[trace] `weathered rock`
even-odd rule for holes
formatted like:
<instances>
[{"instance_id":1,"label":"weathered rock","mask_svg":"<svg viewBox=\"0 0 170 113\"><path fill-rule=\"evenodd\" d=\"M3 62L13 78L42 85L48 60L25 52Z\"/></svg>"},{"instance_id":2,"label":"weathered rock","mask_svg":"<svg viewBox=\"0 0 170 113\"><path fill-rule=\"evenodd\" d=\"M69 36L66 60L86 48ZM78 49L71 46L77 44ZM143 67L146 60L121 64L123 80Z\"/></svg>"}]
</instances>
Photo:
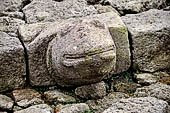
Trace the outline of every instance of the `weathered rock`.
<instances>
[{"instance_id":1,"label":"weathered rock","mask_svg":"<svg viewBox=\"0 0 170 113\"><path fill-rule=\"evenodd\" d=\"M0 17L5 17L3 16L8 17L21 19L24 19L24 14L21 12L0 12Z\"/></svg>"},{"instance_id":2,"label":"weathered rock","mask_svg":"<svg viewBox=\"0 0 170 113\"><path fill-rule=\"evenodd\" d=\"M170 93L170 86L165 84L159 83L155 83L157 84L153 84L149 86L146 86L142 88L138 88L135 93L136 96L139 97L144 97L149 96L164 100L168 102L170 102L170 95L169 97Z\"/></svg>"},{"instance_id":3,"label":"weathered rock","mask_svg":"<svg viewBox=\"0 0 170 113\"><path fill-rule=\"evenodd\" d=\"M127 30L120 17L116 13L110 12L77 19L71 19L63 21L59 21L51 23L43 23L26 25L19 27L19 33L22 39L25 44L28 51L30 72L30 80L31 84L35 86L46 85L53 85L57 82L59 85L66 86L82 85L86 84L99 82L105 77L114 73L118 73L124 71L128 69L130 65L130 52L129 47L128 34ZM118 50L118 51L115 50L114 41ZM99 57L106 57L101 59L106 61L100 62L101 58ZM82 26L82 30L77 30ZM79 36L83 33L86 35ZM64 66L59 63L63 62ZM116 52L116 56L112 55ZM100 68L100 72L96 71ZM67 45L67 48L63 47ZM98 65L96 69L95 65ZM96 27L101 25L101 27ZM108 32L108 27L110 32ZM64 39L70 37L66 40ZM81 37L85 37L81 39ZM112 36L111 38L110 33ZM65 58L62 57L65 56Z\"/></svg>"},{"instance_id":4,"label":"weathered rock","mask_svg":"<svg viewBox=\"0 0 170 113\"><path fill-rule=\"evenodd\" d=\"M36 0L32 2L23 9L26 19L27 23L43 22L59 20L60 19L66 19L70 18L81 17L93 14L96 14L97 12L93 6L88 6L86 0L66 0L59 2L51 0L46 1L40 0Z\"/></svg>"},{"instance_id":5,"label":"weathered rock","mask_svg":"<svg viewBox=\"0 0 170 113\"><path fill-rule=\"evenodd\" d=\"M95 111L95 113L100 113L104 111L104 110L108 108L114 103L115 103L121 99L125 98L129 98L129 96L127 94L118 92L116 92L112 94L111 93L106 96L102 99L94 100L89 100L86 102L89 106L89 107Z\"/></svg>"},{"instance_id":6,"label":"weathered rock","mask_svg":"<svg viewBox=\"0 0 170 113\"><path fill-rule=\"evenodd\" d=\"M159 82L163 83L164 84L170 85L170 74L169 74L165 72L155 72L157 73L153 73L159 76L160 77Z\"/></svg>"},{"instance_id":7,"label":"weathered rock","mask_svg":"<svg viewBox=\"0 0 170 113\"><path fill-rule=\"evenodd\" d=\"M78 86L75 90L75 94L82 98L89 99L96 99L103 98L106 94L106 87L104 82L99 82L101 83L92 84L79 87Z\"/></svg>"},{"instance_id":8,"label":"weathered rock","mask_svg":"<svg viewBox=\"0 0 170 113\"><path fill-rule=\"evenodd\" d=\"M87 110L89 110L89 106L87 104L83 103L78 103L80 104L74 104L66 105L61 108L59 108L59 112L57 113L83 113Z\"/></svg>"},{"instance_id":9,"label":"weathered rock","mask_svg":"<svg viewBox=\"0 0 170 113\"><path fill-rule=\"evenodd\" d=\"M155 83L159 80L159 76L156 76L152 74L148 73L143 73L139 74L135 74L135 78L139 84L143 84L148 85Z\"/></svg>"},{"instance_id":10,"label":"weathered rock","mask_svg":"<svg viewBox=\"0 0 170 113\"><path fill-rule=\"evenodd\" d=\"M134 93L138 87L142 86L133 82L118 82L120 83L116 83L114 86L114 87L116 90L116 91L125 93L130 94Z\"/></svg>"},{"instance_id":11,"label":"weathered rock","mask_svg":"<svg viewBox=\"0 0 170 113\"><path fill-rule=\"evenodd\" d=\"M100 4L96 4L98 5L94 5L94 6L98 13L99 14L110 12L117 13L119 15L120 15L118 11L112 7L110 6L104 6Z\"/></svg>"},{"instance_id":12,"label":"weathered rock","mask_svg":"<svg viewBox=\"0 0 170 113\"><path fill-rule=\"evenodd\" d=\"M52 108L50 107L46 104L41 104L39 105L35 105L25 109L19 111L13 112L16 113L54 113Z\"/></svg>"},{"instance_id":13,"label":"weathered rock","mask_svg":"<svg viewBox=\"0 0 170 113\"><path fill-rule=\"evenodd\" d=\"M86 0L88 3L95 4L100 2L102 0Z\"/></svg>"},{"instance_id":14,"label":"weathered rock","mask_svg":"<svg viewBox=\"0 0 170 113\"><path fill-rule=\"evenodd\" d=\"M17 30L20 25L25 24L25 21L24 21L20 19L9 17L0 17L0 32L6 32L7 33L11 36L16 36L17 38Z\"/></svg>"},{"instance_id":15,"label":"weathered rock","mask_svg":"<svg viewBox=\"0 0 170 113\"><path fill-rule=\"evenodd\" d=\"M109 4L114 8L118 10L121 14L132 13L137 13L146 11L150 9L159 9L163 8L167 6L166 4L166 0L144 0L146 1L140 0L103 0L104 4Z\"/></svg>"},{"instance_id":16,"label":"weathered rock","mask_svg":"<svg viewBox=\"0 0 170 113\"><path fill-rule=\"evenodd\" d=\"M26 108L27 107L35 105L44 103L43 99L42 101L41 99L41 95L39 93L32 89L24 89L20 90L14 90L12 93L16 103L17 103L18 106Z\"/></svg>"},{"instance_id":17,"label":"weathered rock","mask_svg":"<svg viewBox=\"0 0 170 113\"><path fill-rule=\"evenodd\" d=\"M76 99L73 97L65 94L56 90L50 90L52 91L48 91L44 92L44 96L46 101L50 103L56 102L61 103L69 103L76 102Z\"/></svg>"},{"instance_id":18,"label":"weathered rock","mask_svg":"<svg viewBox=\"0 0 170 113\"><path fill-rule=\"evenodd\" d=\"M0 95L0 109L3 110L12 110L13 104L14 106L14 101L10 98L4 95Z\"/></svg>"},{"instance_id":19,"label":"weathered rock","mask_svg":"<svg viewBox=\"0 0 170 113\"><path fill-rule=\"evenodd\" d=\"M169 69L170 67L170 45L169 47L170 41L170 12L161 10L152 9L148 11L138 14L129 15L122 17L123 20L127 26L131 35L133 51L132 50L133 56L134 68L137 69L144 71L153 72L155 71Z\"/></svg>"},{"instance_id":20,"label":"weathered rock","mask_svg":"<svg viewBox=\"0 0 170 113\"><path fill-rule=\"evenodd\" d=\"M123 99L118 102L114 103L111 107L104 111L103 113L167 113L168 109L168 103L164 101L156 99L157 98L149 97L141 97L139 98L135 98Z\"/></svg>"},{"instance_id":21,"label":"weathered rock","mask_svg":"<svg viewBox=\"0 0 170 113\"><path fill-rule=\"evenodd\" d=\"M18 11L22 9L24 5L24 2L27 0L1 0L0 3L0 12L6 11L10 12L14 11Z\"/></svg>"},{"instance_id":22,"label":"weathered rock","mask_svg":"<svg viewBox=\"0 0 170 113\"><path fill-rule=\"evenodd\" d=\"M24 109L18 106L14 105L13 110L13 112L19 111Z\"/></svg>"},{"instance_id":23,"label":"weathered rock","mask_svg":"<svg viewBox=\"0 0 170 113\"><path fill-rule=\"evenodd\" d=\"M22 88L25 84L26 74L24 53L24 49L21 44L18 38L14 37L11 37L5 33L1 32L0 33L0 68L0 92L6 91L9 90L18 88Z\"/></svg>"}]
</instances>

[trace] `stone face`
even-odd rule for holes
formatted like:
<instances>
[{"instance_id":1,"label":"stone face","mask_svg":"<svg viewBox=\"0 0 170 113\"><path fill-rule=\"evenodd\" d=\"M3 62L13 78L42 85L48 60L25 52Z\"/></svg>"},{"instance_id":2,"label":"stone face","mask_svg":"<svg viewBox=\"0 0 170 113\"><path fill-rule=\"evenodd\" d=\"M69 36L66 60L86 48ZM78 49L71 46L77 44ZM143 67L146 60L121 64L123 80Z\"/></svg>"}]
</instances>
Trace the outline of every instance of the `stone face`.
<instances>
[{"instance_id":1,"label":"stone face","mask_svg":"<svg viewBox=\"0 0 170 113\"><path fill-rule=\"evenodd\" d=\"M13 104L14 106L14 101L10 98L4 95L1 95L0 93L0 109L3 110L12 110Z\"/></svg>"},{"instance_id":2,"label":"stone face","mask_svg":"<svg viewBox=\"0 0 170 113\"><path fill-rule=\"evenodd\" d=\"M42 101L41 99L41 95L39 93L32 89L24 89L20 90L14 90L12 93L16 103L17 103L18 106L26 108L27 107L35 105L44 103L43 99Z\"/></svg>"},{"instance_id":3,"label":"stone face","mask_svg":"<svg viewBox=\"0 0 170 113\"><path fill-rule=\"evenodd\" d=\"M75 104L65 105L61 110L60 109L58 113L82 113L86 111L87 110L89 110L89 108L87 104L83 103L78 103L80 104Z\"/></svg>"},{"instance_id":4,"label":"stone face","mask_svg":"<svg viewBox=\"0 0 170 113\"><path fill-rule=\"evenodd\" d=\"M46 104L41 104L39 105L35 105L25 109L19 111L13 112L16 113L54 113L52 108L50 107Z\"/></svg>"},{"instance_id":5,"label":"stone face","mask_svg":"<svg viewBox=\"0 0 170 113\"><path fill-rule=\"evenodd\" d=\"M75 89L75 94L81 97L81 98L90 99L94 99L103 98L106 94L106 90L105 83L103 82L99 82L101 83L92 84L79 87Z\"/></svg>"},{"instance_id":6,"label":"stone face","mask_svg":"<svg viewBox=\"0 0 170 113\"><path fill-rule=\"evenodd\" d=\"M114 94L111 93L106 96L102 99L93 100L89 100L86 102L89 106L89 107L95 111L95 113L101 113L106 109L107 109L114 103L115 103L121 99L128 98L130 97L127 95L128 94L117 92L112 93Z\"/></svg>"},{"instance_id":7,"label":"stone face","mask_svg":"<svg viewBox=\"0 0 170 113\"><path fill-rule=\"evenodd\" d=\"M149 97L141 97L139 98L135 98L123 99L118 102L114 103L111 107L104 111L103 113L133 113L131 112L136 113L167 113L168 109L168 103L164 101L156 99L157 98Z\"/></svg>"},{"instance_id":8,"label":"stone face","mask_svg":"<svg viewBox=\"0 0 170 113\"><path fill-rule=\"evenodd\" d=\"M65 94L56 90L50 90L52 91L48 91L44 92L45 100L50 103L57 102L58 102L61 103L59 102L63 103L76 102L76 99L73 97Z\"/></svg>"},{"instance_id":9,"label":"stone face","mask_svg":"<svg viewBox=\"0 0 170 113\"><path fill-rule=\"evenodd\" d=\"M17 36L17 30L20 25L25 24L25 20L24 22L23 20L11 17L0 17L0 32L6 32L7 33L11 36Z\"/></svg>"},{"instance_id":10,"label":"stone face","mask_svg":"<svg viewBox=\"0 0 170 113\"><path fill-rule=\"evenodd\" d=\"M22 88L25 84L26 75L25 66L26 68L24 54L24 49L21 44L18 38L9 36L9 35L3 32L0 32L0 67L0 92L9 90L18 88Z\"/></svg>"},{"instance_id":11,"label":"stone face","mask_svg":"<svg viewBox=\"0 0 170 113\"><path fill-rule=\"evenodd\" d=\"M32 85L36 86L49 85L53 85L57 82L59 85L66 86L82 85L91 83L95 83L100 81L107 76L111 76L112 74L121 72L125 71L129 68L130 64L130 52L129 47L128 34L127 30L125 26L121 20L120 16L113 12L108 12L110 13L105 13L91 16L74 19L60 21L49 23L42 23L26 25L20 26L19 30L19 34L21 38L26 46L28 53L29 58L30 76L30 81Z\"/></svg>"},{"instance_id":12,"label":"stone face","mask_svg":"<svg viewBox=\"0 0 170 113\"><path fill-rule=\"evenodd\" d=\"M127 26L131 35L133 51L132 50L133 56L134 68L143 71L148 72L152 72L160 70L165 70L170 68L170 45L169 47L170 41L170 12L161 10L160 10L153 9L146 12L141 13L137 14L129 15L122 17L123 20Z\"/></svg>"},{"instance_id":13,"label":"stone face","mask_svg":"<svg viewBox=\"0 0 170 113\"><path fill-rule=\"evenodd\" d=\"M104 4L108 3L114 8L118 10L121 14L132 13L137 13L146 11L150 9L159 9L165 7L166 7L166 0L144 0L146 1L140 0L103 0Z\"/></svg>"},{"instance_id":14,"label":"stone face","mask_svg":"<svg viewBox=\"0 0 170 113\"><path fill-rule=\"evenodd\" d=\"M170 102L170 95L169 97L170 93L170 86L165 84L159 83L155 83L157 84L153 84L149 86L141 87L143 88L138 88L135 93L136 96L140 97L144 97L149 96L164 100L168 102Z\"/></svg>"},{"instance_id":15,"label":"stone face","mask_svg":"<svg viewBox=\"0 0 170 113\"><path fill-rule=\"evenodd\" d=\"M145 84L146 85L156 83L159 79L159 77L149 73L143 73L139 74L135 74L135 78L139 84Z\"/></svg>"},{"instance_id":16,"label":"stone face","mask_svg":"<svg viewBox=\"0 0 170 113\"><path fill-rule=\"evenodd\" d=\"M35 0L33 1L23 9L26 19L27 23L43 22L59 20L60 19L66 19L70 18L81 17L93 14L96 14L97 12L93 6L88 6L86 0L66 0L58 2L56 1L50 0L46 1L42 0Z\"/></svg>"}]
</instances>

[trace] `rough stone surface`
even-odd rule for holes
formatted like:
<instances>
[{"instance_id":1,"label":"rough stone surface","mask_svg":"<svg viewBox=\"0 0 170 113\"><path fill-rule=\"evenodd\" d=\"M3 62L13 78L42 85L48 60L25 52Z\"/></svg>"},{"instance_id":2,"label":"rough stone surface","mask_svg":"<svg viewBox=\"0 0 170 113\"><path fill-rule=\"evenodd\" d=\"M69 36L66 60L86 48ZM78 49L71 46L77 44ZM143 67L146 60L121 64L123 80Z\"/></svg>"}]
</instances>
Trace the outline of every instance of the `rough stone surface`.
<instances>
[{"instance_id":1,"label":"rough stone surface","mask_svg":"<svg viewBox=\"0 0 170 113\"><path fill-rule=\"evenodd\" d=\"M122 17L123 20L127 26L131 35L133 51L132 50L133 56L134 68L143 71L153 72L155 71L169 69L170 67L170 45L169 47L170 41L170 12L168 11L153 9L149 10L149 11L138 14L132 14Z\"/></svg>"},{"instance_id":2,"label":"rough stone surface","mask_svg":"<svg viewBox=\"0 0 170 113\"><path fill-rule=\"evenodd\" d=\"M135 74L135 78L139 84L143 84L148 85L155 83L159 80L159 76L156 76L152 74L148 73L143 73L139 74Z\"/></svg>"},{"instance_id":3,"label":"rough stone surface","mask_svg":"<svg viewBox=\"0 0 170 113\"><path fill-rule=\"evenodd\" d=\"M1 0L0 3L0 12L7 11L9 12L18 11L22 9L24 5L24 2L27 0Z\"/></svg>"},{"instance_id":4,"label":"rough stone surface","mask_svg":"<svg viewBox=\"0 0 170 113\"><path fill-rule=\"evenodd\" d=\"M14 89L18 88L22 88L25 84L26 74L25 67L24 49L21 44L19 40L15 37L12 37L7 34L3 32L0 32L0 67L0 92Z\"/></svg>"},{"instance_id":5,"label":"rough stone surface","mask_svg":"<svg viewBox=\"0 0 170 113\"><path fill-rule=\"evenodd\" d=\"M13 104L14 106L14 101L10 98L4 95L1 95L0 93L0 109L3 110L12 110Z\"/></svg>"},{"instance_id":6,"label":"rough stone surface","mask_svg":"<svg viewBox=\"0 0 170 113\"><path fill-rule=\"evenodd\" d=\"M134 93L135 92L137 88L141 86L140 84L137 84L133 82L118 82L120 83L116 83L116 84L112 86L116 89L116 91L125 93L130 94Z\"/></svg>"},{"instance_id":7,"label":"rough stone surface","mask_svg":"<svg viewBox=\"0 0 170 113\"><path fill-rule=\"evenodd\" d=\"M66 0L59 2L51 0L46 1L42 0L36 0L32 2L23 9L26 19L27 23L43 22L59 20L60 19L66 19L70 18L81 17L89 15L96 14L97 12L93 6L88 6L86 0Z\"/></svg>"},{"instance_id":8,"label":"rough stone surface","mask_svg":"<svg viewBox=\"0 0 170 113\"><path fill-rule=\"evenodd\" d=\"M18 106L14 105L13 110L13 112L20 111L18 110L22 110L24 109Z\"/></svg>"},{"instance_id":9,"label":"rough stone surface","mask_svg":"<svg viewBox=\"0 0 170 113\"><path fill-rule=\"evenodd\" d=\"M154 74L160 77L159 79L159 83L160 81L161 83L170 85L170 73L164 72L158 72L154 73Z\"/></svg>"},{"instance_id":10,"label":"rough stone surface","mask_svg":"<svg viewBox=\"0 0 170 113\"><path fill-rule=\"evenodd\" d=\"M63 103L67 103L76 102L76 99L73 97L65 94L56 90L50 90L52 91L48 91L44 92L45 100L50 103L54 102L58 102L61 103L59 102Z\"/></svg>"},{"instance_id":11,"label":"rough stone surface","mask_svg":"<svg viewBox=\"0 0 170 113\"><path fill-rule=\"evenodd\" d=\"M80 104L74 104L66 105L61 108L58 109L62 109L57 113L83 113L88 110L89 110L89 106L87 104L83 103L78 103Z\"/></svg>"},{"instance_id":12,"label":"rough stone surface","mask_svg":"<svg viewBox=\"0 0 170 113\"><path fill-rule=\"evenodd\" d=\"M101 83L92 84L79 87L78 86L75 90L75 94L82 98L89 99L94 99L103 98L106 94L106 87L104 82L99 82Z\"/></svg>"},{"instance_id":13,"label":"rough stone surface","mask_svg":"<svg viewBox=\"0 0 170 113\"><path fill-rule=\"evenodd\" d=\"M21 12L0 12L0 17L5 17L3 16L8 17L21 19L24 19L24 14Z\"/></svg>"},{"instance_id":14,"label":"rough stone surface","mask_svg":"<svg viewBox=\"0 0 170 113\"><path fill-rule=\"evenodd\" d=\"M112 7L110 6L104 6L100 4L98 4L94 5L94 6L98 13L99 14L110 12L117 13L119 15L120 15L118 11Z\"/></svg>"},{"instance_id":15,"label":"rough stone surface","mask_svg":"<svg viewBox=\"0 0 170 113\"><path fill-rule=\"evenodd\" d=\"M155 83L157 84L153 84L149 86L141 87L143 88L138 88L135 93L136 96L139 97L144 97L148 96L155 97L159 99L166 100L164 101L170 102L170 95L169 97L170 93L170 86L165 84L159 83Z\"/></svg>"},{"instance_id":16,"label":"rough stone surface","mask_svg":"<svg viewBox=\"0 0 170 113\"><path fill-rule=\"evenodd\" d=\"M163 8L167 6L166 4L166 0L103 0L105 5L106 3L109 4L114 8L118 10L121 14L132 13L137 13L146 11L150 9L159 9Z\"/></svg>"},{"instance_id":17,"label":"rough stone surface","mask_svg":"<svg viewBox=\"0 0 170 113\"><path fill-rule=\"evenodd\" d=\"M118 92L114 92L113 94L111 93L106 96L102 99L93 100L89 100L86 102L89 106L89 107L95 111L95 113L100 113L104 111L104 110L108 108L114 103L120 100L121 99L125 98L129 98L129 96L127 94Z\"/></svg>"},{"instance_id":18,"label":"rough stone surface","mask_svg":"<svg viewBox=\"0 0 170 113\"><path fill-rule=\"evenodd\" d=\"M168 103L164 101L156 99L157 98L149 97L141 97L139 98L135 98L123 99L118 102L114 103L111 107L104 111L103 113L167 113L168 109Z\"/></svg>"},{"instance_id":19,"label":"rough stone surface","mask_svg":"<svg viewBox=\"0 0 170 113\"><path fill-rule=\"evenodd\" d=\"M41 95L39 93L32 89L24 89L20 90L14 90L12 93L16 103L17 103L18 106L26 108L27 107L35 105L44 103L43 99L42 101L41 99Z\"/></svg>"},{"instance_id":20,"label":"rough stone surface","mask_svg":"<svg viewBox=\"0 0 170 113\"><path fill-rule=\"evenodd\" d=\"M78 19L73 19L52 23L32 24L19 27L19 33L22 39L25 43L28 51L29 57L30 67L30 76L31 84L39 86L40 85L50 85L55 84L55 79L61 86L69 86L78 85L97 82L104 78L112 68L111 74L120 72L125 71L129 68L130 64L130 52L129 47L128 34L127 30L120 17L115 13L111 12L109 13L105 13L87 17ZM115 61L108 64L102 64L105 69L101 70L98 75L92 75L88 76L90 72L88 66L90 62L93 68L96 63L93 63L92 56L98 61L98 67L100 67L101 62L96 58L100 57L96 54L101 54L104 49L110 49L103 46L109 46L109 44L113 45L113 51L115 51L115 47L113 43L117 46L116 57L113 58L113 54L111 55L112 51L103 53L104 57L108 57L104 60L116 59L116 65L114 65ZM70 50L69 50L66 56L68 58L63 62L66 67L55 67L61 65L56 63L60 60L55 58L67 53L62 52L62 54L57 54L61 51L66 51L63 47L67 45ZM106 27L97 27L93 21L105 23ZM79 34L83 33L88 32L84 37L89 37L92 39L83 38L79 40L80 36L76 34L79 32ZM66 71L67 67L74 67L75 72L71 71L71 72ZM82 53L83 49L90 52L89 55L84 55L88 53ZM83 30L77 32L79 26L83 26ZM76 53L75 49L79 50L77 48L81 46L79 53ZM81 70L82 76L78 75L78 70ZM75 36L77 41L71 42ZM105 65L110 65L106 71ZM66 40L64 39L67 37L73 37ZM82 21L88 21L89 25ZM106 34L104 40L102 34ZM85 67L83 63L85 61L87 63ZM89 71L84 72L83 70L87 70L86 67L87 67ZM70 56L70 54L78 54L76 55ZM106 30L109 28L110 33ZM78 76L82 78L74 78ZM87 25L92 27L87 28ZM112 38L109 37L111 33ZM79 43L84 42L83 45ZM89 43L88 40L92 40ZM100 50L98 46L101 46ZM95 50L89 50L93 48ZM68 79L66 75L70 77ZM55 41L59 38L60 40ZM79 23L77 25L74 23ZM94 37L99 37L99 39ZM83 67L83 69L79 68ZM84 66L77 66L82 65ZM96 72L92 73L95 74ZM68 75L71 74L71 76Z\"/></svg>"},{"instance_id":21,"label":"rough stone surface","mask_svg":"<svg viewBox=\"0 0 170 113\"><path fill-rule=\"evenodd\" d=\"M13 112L16 113L54 113L52 108L50 107L46 104L38 104L40 105L35 105L25 109L19 111Z\"/></svg>"},{"instance_id":22,"label":"rough stone surface","mask_svg":"<svg viewBox=\"0 0 170 113\"><path fill-rule=\"evenodd\" d=\"M19 26L25 24L25 21L24 21L20 19L9 17L0 17L0 32L5 32L11 36L17 36L17 30Z\"/></svg>"}]
</instances>

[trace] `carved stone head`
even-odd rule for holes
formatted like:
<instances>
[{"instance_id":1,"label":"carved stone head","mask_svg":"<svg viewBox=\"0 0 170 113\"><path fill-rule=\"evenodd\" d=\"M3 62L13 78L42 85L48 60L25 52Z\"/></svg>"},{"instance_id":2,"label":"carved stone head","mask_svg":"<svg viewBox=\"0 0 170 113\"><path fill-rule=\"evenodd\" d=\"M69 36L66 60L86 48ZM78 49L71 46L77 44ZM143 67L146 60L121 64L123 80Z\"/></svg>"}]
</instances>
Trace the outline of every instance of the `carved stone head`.
<instances>
[{"instance_id":1,"label":"carved stone head","mask_svg":"<svg viewBox=\"0 0 170 113\"><path fill-rule=\"evenodd\" d=\"M103 79L114 68L116 61L116 50L115 45L110 34L108 30L103 23L98 20L86 20L88 19L81 20L81 19L78 21L74 21L63 26L52 41L50 43L48 47L47 54L47 65L49 70L59 85L66 86L70 86L79 85L97 82Z\"/></svg>"}]
</instances>

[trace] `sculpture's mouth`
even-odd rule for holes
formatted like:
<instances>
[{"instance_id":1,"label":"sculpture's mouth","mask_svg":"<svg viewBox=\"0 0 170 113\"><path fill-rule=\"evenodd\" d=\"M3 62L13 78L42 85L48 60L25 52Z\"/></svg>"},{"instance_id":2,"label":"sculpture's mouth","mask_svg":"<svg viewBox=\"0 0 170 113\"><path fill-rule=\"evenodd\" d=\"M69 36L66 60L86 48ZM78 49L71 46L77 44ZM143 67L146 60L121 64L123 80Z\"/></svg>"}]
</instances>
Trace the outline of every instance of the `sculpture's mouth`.
<instances>
[{"instance_id":1,"label":"sculpture's mouth","mask_svg":"<svg viewBox=\"0 0 170 113\"><path fill-rule=\"evenodd\" d=\"M65 54L63 58L62 63L63 65L68 67L73 66L77 67L81 65L81 64L85 64L86 66L91 65L98 63L98 66L100 66L104 63L102 62L109 62L115 59L116 54L114 49L113 46L109 46L111 47L103 48L99 49L84 53L85 54Z\"/></svg>"},{"instance_id":2,"label":"sculpture's mouth","mask_svg":"<svg viewBox=\"0 0 170 113\"><path fill-rule=\"evenodd\" d=\"M114 50L113 46L109 46L109 47L102 48L87 52L85 52L82 54L64 54L63 57L65 59L77 59L84 58L95 55L109 52L110 51L114 51Z\"/></svg>"}]
</instances>

